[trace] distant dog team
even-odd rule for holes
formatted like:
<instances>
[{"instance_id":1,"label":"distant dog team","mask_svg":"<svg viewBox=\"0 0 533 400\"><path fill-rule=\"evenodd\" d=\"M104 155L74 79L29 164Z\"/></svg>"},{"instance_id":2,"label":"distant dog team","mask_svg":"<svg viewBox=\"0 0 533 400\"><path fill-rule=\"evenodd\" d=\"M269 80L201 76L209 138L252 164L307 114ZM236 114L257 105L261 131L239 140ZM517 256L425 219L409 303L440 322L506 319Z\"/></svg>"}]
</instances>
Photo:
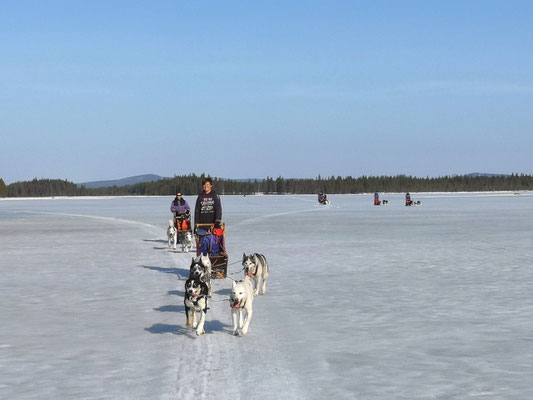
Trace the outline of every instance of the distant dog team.
<instances>
[{"instance_id":1,"label":"distant dog team","mask_svg":"<svg viewBox=\"0 0 533 400\"><path fill-rule=\"evenodd\" d=\"M167 230L168 247L176 250L178 241L181 245L181 252L191 252L193 249L194 241L192 233L190 230L178 230L175 225L173 220L169 218L169 224Z\"/></svg>"}]
</instances>

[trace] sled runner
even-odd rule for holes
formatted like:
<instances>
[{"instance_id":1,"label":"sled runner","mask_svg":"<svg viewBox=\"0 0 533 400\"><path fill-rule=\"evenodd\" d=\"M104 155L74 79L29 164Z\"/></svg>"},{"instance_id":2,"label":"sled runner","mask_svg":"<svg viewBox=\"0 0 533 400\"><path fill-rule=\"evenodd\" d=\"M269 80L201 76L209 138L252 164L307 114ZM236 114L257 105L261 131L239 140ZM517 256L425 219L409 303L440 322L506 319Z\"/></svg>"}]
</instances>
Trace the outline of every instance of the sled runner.
<instances>
[{"instance_id":1,"label":"sled runner","mask_svg":"<svg viewBox=\"0 0 533 400\"><path fill-rule=\"evenodd\" d=\"M196 250L197 256L203 253L207 253L212 264L211 277L214 278L226 278L227 274L228 256L225 249L225 224L222 223L220 228L215 228L213 224L197 224L195 233L196 239Z\"/></svg>"}]
</instances>

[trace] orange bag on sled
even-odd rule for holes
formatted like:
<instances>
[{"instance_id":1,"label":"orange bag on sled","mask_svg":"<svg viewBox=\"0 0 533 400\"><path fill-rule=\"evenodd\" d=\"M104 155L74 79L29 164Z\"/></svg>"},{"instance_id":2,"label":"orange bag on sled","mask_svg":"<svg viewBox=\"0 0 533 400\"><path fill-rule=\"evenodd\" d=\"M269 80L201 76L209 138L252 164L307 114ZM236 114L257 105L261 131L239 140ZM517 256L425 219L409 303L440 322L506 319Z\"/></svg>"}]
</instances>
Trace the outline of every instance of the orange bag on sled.
<instances>
[{"instance_id":1,"label":"orange bag on sled","mask_svg":"<svg viewBox=\"0 0 533 400\"><path fill-rule=\"evenodd\" d=\"M183 221L178 221L178 230L183 231L189 231L190 229L190 220L181 220Z\"/></svg>"},{"instance_id":2,"label":"orange bag on sled","mask_svg":"<svg viewBox=\"0 0 533 400\"><path fill-rule=\"evenodd\" d=\"M186 219L175 218L175 225L179 232L180 231L190 231L191 229L191 225L190 220Z\"/></svg>"}]
</instances>

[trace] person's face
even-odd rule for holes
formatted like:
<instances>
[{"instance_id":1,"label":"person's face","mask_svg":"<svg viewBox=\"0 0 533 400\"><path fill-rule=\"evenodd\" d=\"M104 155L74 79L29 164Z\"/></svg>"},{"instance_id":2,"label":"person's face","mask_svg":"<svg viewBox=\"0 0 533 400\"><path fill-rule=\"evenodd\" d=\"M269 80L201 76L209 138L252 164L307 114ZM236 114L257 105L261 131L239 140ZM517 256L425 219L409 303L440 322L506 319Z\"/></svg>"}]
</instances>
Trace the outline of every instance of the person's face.
<instances>
[{"instance_id":1,"label":"person's face","mask_svg":"<svg viewBox=\"0 0 533 400\"><path fill-rule=\"evenodd\" d=\"M207 182L203 183L203 188L206 193L209 193L211 190L212 186L210 182Z\"/></svg>"},{"instance_id":2,"label":"person's face","mask_svg":"<svg viewBox=\"0 0 533 400\"><path fill-rule=\"evenodd\" d=\"M176 198L179 199L183 198L182 197L182 195L180 194L176 194Z\"/></svg>"}]
</instances>

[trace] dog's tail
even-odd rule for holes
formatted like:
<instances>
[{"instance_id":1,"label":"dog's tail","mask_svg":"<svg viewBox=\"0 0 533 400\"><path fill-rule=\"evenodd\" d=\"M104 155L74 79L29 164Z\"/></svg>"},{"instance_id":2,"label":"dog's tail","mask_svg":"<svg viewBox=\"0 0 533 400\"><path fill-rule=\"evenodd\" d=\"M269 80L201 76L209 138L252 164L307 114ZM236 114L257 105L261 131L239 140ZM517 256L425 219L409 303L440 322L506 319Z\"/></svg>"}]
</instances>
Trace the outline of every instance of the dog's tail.
<instances>
[{"instance_id":1,"label":"dog's tail","mask_svg":"<svg viewBox=\"0 0 533 400\"><path fill-rule=\"evenodd\" d=\"M258 260L262 265L263 267L262 274L263 278L267 278L269 275L269 268L268 263L265 256L261 254L256 254L256 256Z\"/></svg>"},{"instance_id":2,"label":"dog's tail","mask_svg":"<svg viewBox=\"0 0 533 400\"><path fill-rule=\"evenodd\" d=\"M269 266L267 261L266 260L265 258L265 269L264 278L268 278L269 274Z\"/></svg>"}]
</instances>

